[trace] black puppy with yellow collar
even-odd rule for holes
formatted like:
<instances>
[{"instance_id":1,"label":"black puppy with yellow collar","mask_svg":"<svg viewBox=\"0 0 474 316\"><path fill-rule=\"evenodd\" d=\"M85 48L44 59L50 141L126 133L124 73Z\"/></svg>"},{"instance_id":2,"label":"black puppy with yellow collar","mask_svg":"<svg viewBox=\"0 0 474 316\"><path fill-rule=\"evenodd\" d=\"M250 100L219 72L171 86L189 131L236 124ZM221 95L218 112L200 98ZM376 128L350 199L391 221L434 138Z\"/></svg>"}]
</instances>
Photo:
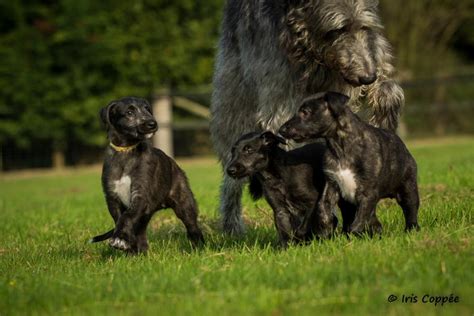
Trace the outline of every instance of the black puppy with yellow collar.
<instances>
[{"instance_id":1,"label":"black puppy with yellow collar","mask_svg":"<svg viewBox=\"0 0 474 316\"><path fill-rule=\"evenodd\" d=\"M160 209L172 208L177 216L184 224L187 230L188 237L194 246L204 241L202 233L197 223L198 208L184 172L179 167L176 162L159 149L153 147L149 140L158 129L157 123L153 117L151 106L146 100L133 97L127 97L119 100L113 101L100 111L100 116L107 129L110 145L107 149L102 174L102 184L106 199L108 209L115 223L115 228L107 233L92 238L91 242L97 242L111 238L110 243L112 247L134 253L147 251L148 245L146 235L146 228L153 214Z\"/></svg>"}]
</instances>

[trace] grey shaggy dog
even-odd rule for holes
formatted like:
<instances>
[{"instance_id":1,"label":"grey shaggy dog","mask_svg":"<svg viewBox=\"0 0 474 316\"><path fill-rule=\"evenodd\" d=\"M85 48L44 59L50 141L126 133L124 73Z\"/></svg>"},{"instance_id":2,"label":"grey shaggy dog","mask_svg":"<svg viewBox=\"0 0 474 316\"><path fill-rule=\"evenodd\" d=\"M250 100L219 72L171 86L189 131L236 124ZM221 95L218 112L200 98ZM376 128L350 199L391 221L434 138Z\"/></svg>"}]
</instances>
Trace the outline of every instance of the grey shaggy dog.
<instances>
[{"instance_id":1,"label":"grey shaggy dog","mask_svg":"<svg viewBox=\"0 0 474 316\"><path fill-rule=\"evenodd\" d=\"M242 134L257 130L269 130L274 132L295 113L299 105L305 97L323 91L336 91L350 96L350 106L357 111L364 98L372 111L371 123L375 126L396 130L399 113L404 101L403 91L393 78L394 68L391 63L390 45L381 33L382 27L377 11L378 1L371 0L228 0L225 8L213 83L214 87L211 109L212 115L210 129L214 146L225 168L231 158L230 151L232 145ZM220 209L225 232L238 234L244 232L241 216L241 200L243 181L234 180L225 174L221 189Z\"/></svg>"}]
</instances>

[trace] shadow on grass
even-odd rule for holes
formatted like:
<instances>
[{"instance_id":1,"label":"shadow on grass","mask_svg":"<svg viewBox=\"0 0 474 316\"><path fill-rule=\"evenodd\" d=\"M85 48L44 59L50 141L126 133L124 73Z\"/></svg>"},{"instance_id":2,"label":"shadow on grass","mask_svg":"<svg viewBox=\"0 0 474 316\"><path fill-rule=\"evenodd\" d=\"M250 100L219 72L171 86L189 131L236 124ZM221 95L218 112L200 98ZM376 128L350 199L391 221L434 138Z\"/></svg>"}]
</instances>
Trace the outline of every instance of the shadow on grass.
<instances>
[{"instance_id":1,"label":"shadow on grass","mask_svg":"<svg viewBox=\"0 0 474 316\"><path fill-rule=\"evenodd\" d=\"M148 228L148 235L149 247L148 254L153 254L174 255L178 253L183 254L198 254L204 252L213 252L218 253L228 251L246 252L249 251L259 251L263 250L276 252L285 250L280 247L276 230L271 222L253 221L250 219L246 219L246 232L241 236L232 236L223 233L218 220L211 218L201 218L200 225L203 231L205 240L205 244L197 248L193 248L186 235L186 230L180 221L173 217L163 217L152 222ZM398 235L399 232L388 234L384 232L380 235L371 236L367 233L360 236L348 236L341 231L341 227L339 227L337 233L329 240L317 240L316 238L310 241L294 245L292 246L301 247L305 247L315 243L330 243L337 240L348 242L351 240L370 240L374 241L389 238L393 235ZM113 260L126 257L137 257L146 256L146 254L132 255L115 249L111 247L106 242L101 245L100 255L103 260Z\"/></svg>"},{"instance_id":2,"label":"shadow on grass","mask_svg":"<svg viewBox=\"0 0 474 316\"><path fill-rule=\"evenodd\" d=\"M148 230L149 253L165 252L174 253L185 253L189 254L198 253L206 251L216 252L220 252L228 250L239 251L245 251L251 249L263 249L280 250L277 240L276 231L271 227L257 227L247 226L246 233L242 236L229 236L221 232L216 223L207 222L203 225L203 231L205 240L205 244L194 249L187 238L185 228L179 223L168 223L157 228L150 227ZM147 254L133 255L113 248L109 246L107 241L96 244L100 250L99 254L101 259L105 261L113 260L126 257L139 257Z\"/></svg>"},{"instance_id":3,"label":"shadow on grass","mask_svg":"<svg viewBox=\"0 0 474 316\"><path fill-rule=\"evenodd\" d=\"M186 232L183 228L174 226L171 231L164 227L158 230L150 231L148 235L150 243L154 246L169 247L187 252L192 252L204 249L213 251L234 250L254 248L262 249L269 248L278 248L277 237L275 230L264 227L247 227L244 235L240 236L233 236L227 235L217 228L210 230L206 227L203 231L206 244L194 250L186 236Z\"/></svg>"}]
</instances>

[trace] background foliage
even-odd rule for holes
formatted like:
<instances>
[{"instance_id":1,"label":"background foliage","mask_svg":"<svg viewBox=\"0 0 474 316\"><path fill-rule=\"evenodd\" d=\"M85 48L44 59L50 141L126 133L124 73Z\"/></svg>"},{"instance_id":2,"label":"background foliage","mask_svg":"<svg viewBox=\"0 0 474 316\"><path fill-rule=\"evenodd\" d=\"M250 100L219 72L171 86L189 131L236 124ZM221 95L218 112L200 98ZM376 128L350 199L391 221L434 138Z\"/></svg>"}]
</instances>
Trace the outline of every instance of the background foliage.
<instances>
[{"instance_id":1,"label":"background foliage","mask_svg":"<svg viewBox=\"0 0 474 316\"><path fill-rule=\"evenodd\" d=\"M71 150L71 144L85 146L101 145L105 140L97 118L98 109L112 99L127 95L151 96L163 86L184 90L210 83L222 9L224 0L167 0L105 1L42 0L20 1L1 1L0 9L0 148L17 147L27 149L45 146L57 151ZM474 61L473 1L465 0L454 1L440 0L395 1L382 0L380 6L387 34L394 47L401 79L414 80L458 73L474 73L464 67ZM415 99L437 96L431 101L443 105L446 99L462 96L474 99L472 77L469 85L437 95L437 87L407 94ZM446 116L446 106L441 106L433 113L434 117ZM462 119L466 117L465 112L460 118L453 118L458 126L464 126ZM408 122L415 126L419 123L414 115ZM446 128L439 128L440 133L446 132Z\"/></svg>"},{"instance_id":2,"label":"background foliage","mask_svg":"<svg viewBox=\"0 0 474 316\"><path fill-rule=\"evenodd\" d=\"M98 144L102 142L97 115L98 109L112 99L129 94L147 96L160 86L189 86L211 82L215 41L218 35L221 6L221 0L198 2L191 0L167 1L82 1L64 0L57 1L2 2L0 9L0 49L2 64L0 71L0 141L11 139L20 144L28 147L35 138L53 140L56 146L64 147L66 141L72 139L91 144Z\"/></svg>"}]
</instances>

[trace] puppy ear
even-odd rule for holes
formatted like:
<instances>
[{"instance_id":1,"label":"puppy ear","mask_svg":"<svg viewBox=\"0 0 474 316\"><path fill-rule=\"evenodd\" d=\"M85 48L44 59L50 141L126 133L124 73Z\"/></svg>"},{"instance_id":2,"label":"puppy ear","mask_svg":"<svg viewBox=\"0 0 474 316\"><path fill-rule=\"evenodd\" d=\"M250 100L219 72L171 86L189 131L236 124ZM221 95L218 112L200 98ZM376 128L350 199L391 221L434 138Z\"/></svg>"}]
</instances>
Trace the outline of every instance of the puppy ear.
<instances>
[{"instance_id":1,"label":"puppy ear","mask_svg":"<svg viewBox=\"0 0 474 316\"><path fill-rule=\"evenodd\" d=\"M144 102L146 106L147 111L151 114L153 115L153 108L147 100L144 100Z\"/></svg>"},{"instance_id":2,"label":"puppy ear","mask_svg":"<svg viewBox=\"0 0 474 316\"><path fill-rule=\"evenodd\" d=\"M262 140L264 145L267 146L276 144L280 143L281 144L285 144L286 146L286 140L283 138L277 135L276 135L270 131L266 131L261 134L260 137Z\"/></svg>"},{"instance_id":3,"label":"puppy ear","mask_svg":"<svg viewBox=\"0 0 474 316\"><path fill-rule=\"evenodd\" d=\"M347 132L351 132L350 121L349 116L344 114L345 111L350 111L347 106L347 104L350 98L347 96L339 93L333 92L328 92L323 99L327 102L329 110L334 117L337 123L338 127L338 135L344 138Z\"/></svg>"},{"instance_id":4,"label":"puppy ear","mask_svg":"<svg viewBox=\"0 0 474 316\"><path fill-rule=\"evenodd\" d=\"M102 107L104 108L101 108L99 112L100 118L102 122L104 125L105 126L109 125L108 124L108 116L107 111L108 113L107 107Z\"/></svg>"},{"instance_id":5,"label":"puppy ear","mask_svg":"<svg viewBox=\"0 0 474 316\"><path fill-rule=\"evenodd\" d=\"M324 99L327 103L330 111L335 117L337 117L343 113L348 102L350 98L346 95L335 92L328 92L324 95Z\"/></svg>"},{"instance_id":6,"label":"puppy ear","mask_svg":"<svg viewBox=\"0 0 474 316\"><path fill-rule=\"evenodd\" d=\"M115 101L113 101L110 103L105 107L100 109L99 115L100 115L101 120L104 125L104 126L108 128L110 124L110 119L109 117L111 108L116 104Z\"/></svg>"}]
</instances>

